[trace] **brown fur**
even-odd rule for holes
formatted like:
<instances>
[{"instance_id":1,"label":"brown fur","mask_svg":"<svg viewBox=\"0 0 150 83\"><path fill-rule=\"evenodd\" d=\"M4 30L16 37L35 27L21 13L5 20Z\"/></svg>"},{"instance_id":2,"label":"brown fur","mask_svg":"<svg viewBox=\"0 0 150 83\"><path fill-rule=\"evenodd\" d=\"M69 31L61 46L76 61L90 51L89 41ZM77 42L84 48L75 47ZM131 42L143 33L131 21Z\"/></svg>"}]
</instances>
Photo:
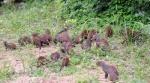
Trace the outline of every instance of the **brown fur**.
<instances>
[{"instance_id":1,"label":"brown fur","mask_svg":"<svg viewBox=\"0 0 150 83\"><path fill-rule=\"evenodd\" d=\"M113 31L111 27L109 26L108 25L105 29L105 34L106 38L111 37L113 35Z\"/></svg>"},{"instance_id":2,"label":"brown fur","mask_svg":"<svg viewBox=\"0 0 150 83\"><path fill-rule=\"evenodd\" d=\"M71 42L70 36L69 36L68 32L63 32L61 33L60 33L55 36L54 43L61 42L59 43L66 42Z\"/></svg>"},{"instance_id":3,"label":"brown fur","mask_svg":"<svg viewBox=\"0 0 150 83\"><path fill-rule=\"evenodd\" d=\"M92 45L90 40L88 39L84 40L81 44L81 48L83 49L90 48Z\"/></svg>"},{"instance_id":4,"label":"brown fur","mask_svg":"<svg viewBox=\"0 0 150 83\"><path fill-rule=\"evenodd\" d=\"M99 35L94 35L92 39L95 40L96 40L96 46L98 47L102 47L103 45L105 49L108 49L109 45L108 41L106 39L102 38L101 39L97 36Z\"/></svg>"},{"instance_id":5,"label":"brown fur","mask_svg":"<svg viewBox=\"0 0 150 83\"><path fill-rule=\"evenodd\" d=\"M34 32L32 33L32 37L37 37L39 34L40 33Z\"/></svg>"},{"instance_id":6,"label":"brown fur","mask_svg":"<svg viewBox=\"0 0 150 83\"><path fill-rule=\"evenodd\" d=\"M98 47L105 46L103 47L108 48L109 44L107 40L103 38L96 40L96 46Z\"/></svg>"},{"instance_id":7,"label":"brown fur","mask_svg":"<svg viewBox=\"0 0 150 83\"><path fill-rule=\"evenodd\" d=\"M60 54L58 52L54 52L56 53L52 53L51 56L50 54L51 60L58 61L59 57L60 59Z\"/></svg>"},{"instance_id":8,"label":"brown fur","mask_svg":"<svg viewBox=\"0 0 150 83\"><path fill-rule=\"evenodd\" d=\"M38 33L34 32L32 34L33 42L34 46L35 44L37 48L38 47L40 50L41 48L43 45L43 44L50 45L50 41L51 43L53 41L51 36L48 34L47 33L49 32L46 32L47 30L44 32L46 33L39 35Z\"/></svg>"},{"instance_id":9,"label":"brown fur","mask_svg":"<svg viewBox=\"0 0 150 83\"><path fill-rule=\"evenodd\" d=\"M7 49L11 49L14 50L16 49L16 45L13 43L8 43L5 41L3 42L7 52Z\"/></svg>"},{"instance_id":10,"label":"brown fur","mask_svg":"<svg viewBox=\"0 0 150 83\"><path fill-rule=\"evenodd\" d=\"M80 35L82 39L87 39L88 37L88 30L84 29Z\"/></svg>"},{"instance_id":11,"label":"brown fur","mask_svg":"<svg viewBox=\"0 0 150 83\"><path fill-rule=\"evenodd\" d=\"M65 45L65 49L67 52L72 48L76 46L71 42L67 42L66 47Z\"/></svg>"},{"instance_id":12,"label":"brown fur","mask_svg":"<svg viewBox=\"0 0 150 83\"><path fill-rule=\"evenodd\" d=\"M72 43L76 44L80 43L80 37L81 39L80 35L76 35L75 37L74 35L74 42Z\"/></svg>"},{"instance_id":13,"label":"brown fur","mask_svg":"<svg viewBox=\"0 0 150 83\"><path fill-rule=\"evenodd\" d=\"M51 43L53 41L52 37L48 34L44 33L44 34L39 35L39 37L41 40L43 44L50 45L50 41Z\"/></svg>"},{"instance_id":14,"label":"brown fur","mask_svg":"<svg viewBox=\"0 0 150 83\"><path fill-rule=\"evenodd\" d=\"M75 47L75 45L71 42L63 42L62 45L64 48L65 49L61 49L63 53L68 53L71 48Z\"/></svg>"},{"instance_id":15,"label":"brown fur","mask_svg":"<svg viewBox=\"0 0 150 83\"><path fill-rule=\"evenodd\" d=\"M32 42L31 38L27 36L24 36L18 39L18 43L21 45L26 45L24 44L31 43Z\"/></svg>"},{"instance_id":16,"label":"brown fur","mask_svg":"<svg viewBox=\"0 0 150 83\"><path fill-rule=\"evenodd\" d=\"M38 63L37 67L41 67L40 66L48 64L48 60L43 56L39 56L37 60L37 65Z\"/></svg>"},{"instance_id":17,"label":"brown fur","mask_svg":"<svg viewBox=\"0 0 150 83\"><path fill-rule=\"evenodd\" d=\"M111 81L115 81L118 80L119 73L118 72L115 66L111 65L107 65L104 61L100 61L96 63L97 66L101 66L103 70L105 73L105 80L108 76L109 75Z\"/></svg>"},{"instance_id":18,"label":"brown fur","mask_svg":"<svg viewBox=\"0 0 150 83\"><path fill-rule=\"evenodd\" d=\"M90 31L89 29L88 38L91 40L93 36L93 35L97 34L97 31L93 29L91 29Z\"/></svg>"},{"instance_id":19,"label":"brown fur","mask_svg":"<svg viewBox=\"0 0 150 83\"><path fill-rule=\"evenodd\" d=\"M93 40L97 41L95 40L100 38L98 36L96 33L94 36L93 34L92 40Z\"/></svg>"},{"instance_id":20,"label":"brown fur","mask_svg":"<svg viewBox=\"0 0 150 83\"><path fill-rule=\"evenodd\" d=\"M41 42L42 39L38 37L33 37L33 44L40 49L41 49L42 45L42 40Z\"/></svg>"},{"instance_id":21,"label":"brown fur","mask_svg":"<svg viewBox=\"0 0 150 83\"><path fill-rule=\"evenodd\" d=\"M47 59L43 56L39 56L38 59L39 61L45 59Z\"/></svg>"},{"instance_id":22,"label":"brown fur","mask_svg":"<svg viewBox=\"0 0 150 83\"><path fill-rule=\"evenodd\" d=\"M61 66L59 71L61 71L64 66L68 66L69 64L69 58L67 57L63 57L62 60Z\"/></svg>"}]
</instances>

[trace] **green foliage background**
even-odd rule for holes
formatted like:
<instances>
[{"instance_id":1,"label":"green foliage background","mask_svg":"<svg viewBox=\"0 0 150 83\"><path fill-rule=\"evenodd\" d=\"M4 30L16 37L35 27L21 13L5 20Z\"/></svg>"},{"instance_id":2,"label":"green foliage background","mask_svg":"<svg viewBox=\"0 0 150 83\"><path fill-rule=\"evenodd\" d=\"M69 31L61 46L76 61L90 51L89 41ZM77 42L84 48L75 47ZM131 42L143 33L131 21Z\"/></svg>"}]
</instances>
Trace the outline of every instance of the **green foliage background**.
<instances>
[{"instance_id":1,"label":"green foliage background","mask_svg":"<svg viewBox=\"0 0 150 83\"><path fill-rule=\"evenodd\" d=\"M150 9L149 11L150 5L150 1L148 0L58 0L57 3L58 4L60 4L59 7L58 11L60 11L60 15L61 19L73 19L77 21L75 22L83 23L87 20L93 18L95 18L102 19L108 22L107 20L102 18L112 18L115 16L118 17L118 20L115 20L111 19L111 21L109 21L109 23L117 24L121 24L121 22L126 22L131 24L128 25L133 26L134 22L139 22L139 21L145 24L148 24L150 21ZM98 20L98 22L102 22L99 20ZM101 25L100 23L98 24Z\"/></svg>"}]
</instances>

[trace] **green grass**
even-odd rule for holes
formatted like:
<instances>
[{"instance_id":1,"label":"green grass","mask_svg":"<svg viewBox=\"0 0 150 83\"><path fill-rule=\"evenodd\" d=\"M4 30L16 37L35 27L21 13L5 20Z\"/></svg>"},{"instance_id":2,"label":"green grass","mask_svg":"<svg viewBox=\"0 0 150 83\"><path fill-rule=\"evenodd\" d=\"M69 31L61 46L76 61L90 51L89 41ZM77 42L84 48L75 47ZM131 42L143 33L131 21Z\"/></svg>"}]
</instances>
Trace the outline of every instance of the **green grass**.
<instances>
[{"instance_id":1,"label":"green grass","mask_svg":"<svg viewBox=\"0 0 150 83\"><path fill-rule=\"evenodd\" d=\"M70 62L69 66L63 68L61 72L59 72L59 69L61 64L61 60L58 60L58 62L53 61L49 64L45 66L40 68L36 68L37 63L37 55L32 54L31 51L32 48L36 48L34 46L30 44L23 47L24 50L20 49L18 49L15 51L9 51L6 53L12 53L13 55L21 60L24 68L23 73L27 74L30 76L43 76L51 74L44 71L47 68L49 72L52 72L57 74L57 76L74 75L79 74L84 72L84 69L91 70L91 69L95 69L98 67L94 64L98 61L103 59L108 63L110 63L116 66L119 72L119 82L138 83L146 83L147 79L150 77L149 72L150 74L150 57L148 52L149 50L150 45L149 38L150 25L145 25L141 23L134 22L134 26L132 28L133 31L138 30L138 28L143 28L142 32L145 36L142 36L143 40L144 41L140 43L140 45L133 43L127 46L125 46L121 44L122 40L119 31L121 28L128 27L132 22L131 23L119 20L119 15L114 15L114 17L108 18L108 17L100 19L98 18L92 18L87 20L84 24L80 24L74 19L69 19L65 21L61 20L59 16L60 12L56 11L59 7L57 3L55 2L48 2L44 1L46 2L40 3L41 2L26 3L18 9L14 8L9 8L6 6L0 7L0 8L3 12L3 13L0 17L0 41L6 40L7 41L13 42L17 44L18 48L21 48L17 43L18 38L24 35L31 35L32 31L36 32L43 33L46 28L50 29L52 37L53 36L54 37L56 33L57 32L64 27L69 26L73 28L68 31L72 39L75 34L79 34L84 29L90 29L94 28L98 30L100 32L98 36L103 37L103 31L105 26L109 25L112 20L116 22L116 25L112 25L112 27L114 31L114 37L108 39L110 46L112 50L115 46L119 49L117 50L106 51L106 53L98 48L97 48L93 45L91 49L80 50L80 45L74 48L78 50L71 50L70 53L71 53L70 58ZM75 78L76 82L77 83L98 83L98 78L95 76L89 74L89 75L83 77L79 77L81 76ZM4 63L1 63L5 66L0 67L0 81L11 77L11 71L9 71L9 67ZM90 58L91 56L96 58L95 62ZM1 45L0 46L3 52L4 51L4 47L5 46ZM49 52L49 54L45 56L50 57L51 52ZM99 20L102 26L98 26L98 25ZM1 58L5 55L1 55L0 58ZM3 58L6 59L8 58Z\"/></svg>"},{"instance_id":2,"label":"green grass","mask_svg":"<svg viewBox=\"0 0 150 83\"><path fill-rule=\"evenodd\" d=\"M15 73L11 67L10 66L6 66L8 65L7 62L4 62L1 68L0 69L0 82L4 80L4 79L11 78L12 75L15 74Z\"/></svg>"}]
</instances>

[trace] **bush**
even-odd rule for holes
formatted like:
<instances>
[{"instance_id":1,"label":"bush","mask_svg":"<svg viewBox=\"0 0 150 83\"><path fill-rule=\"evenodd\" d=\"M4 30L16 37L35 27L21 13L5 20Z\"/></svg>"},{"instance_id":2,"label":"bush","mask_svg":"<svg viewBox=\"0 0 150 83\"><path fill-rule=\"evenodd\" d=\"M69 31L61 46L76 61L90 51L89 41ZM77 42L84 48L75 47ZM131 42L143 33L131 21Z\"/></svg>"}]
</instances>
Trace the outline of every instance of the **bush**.
<instances>
[{"instance_id":1,"label":"bush","mask_svg":"<svg viewBox=\"0 0 150 83\"><path fill-rule=\"evenodd\" d=\"M116 14L120 16L119 20L122 21L131 21L129 22L140 21L147 25L150 20L150 14L149 16L150 10L147 8L150 8L150 4L149 0L116 0L59 0L58 3L58 4L62 4L59 6L61 6L59 10L57 10L61 12L60 16L61 18L70 19L76 19L78 23L83 23L87 20L91 18L100 18L107 17L111 18L112 16L116 15ZM115 23L115 20L114 22L111 23Z\"/></svg>"}]
</instances>

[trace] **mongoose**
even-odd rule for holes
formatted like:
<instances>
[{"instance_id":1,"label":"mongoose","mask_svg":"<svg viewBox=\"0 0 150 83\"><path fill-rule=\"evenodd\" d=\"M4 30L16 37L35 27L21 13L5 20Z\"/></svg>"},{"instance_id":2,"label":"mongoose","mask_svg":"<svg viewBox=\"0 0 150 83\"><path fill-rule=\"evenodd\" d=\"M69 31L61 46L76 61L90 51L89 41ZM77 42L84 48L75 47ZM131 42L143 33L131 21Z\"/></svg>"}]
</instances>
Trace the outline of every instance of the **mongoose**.
<instances>
[{"instance_id":1,"label":"mongoose","mask_svg":"<svg viewBox=\"0 0 150 83\"><path fill-rule=\"evenodd\" d=\"M98 66L101 66L103 71L105 72L105 80L108 76L109 75L111 81L119 80L118 79L119 74L115 66L111 65L107 65L104 61L99 61L95 64Z\"/></svg>"},{"instance_id":2,"label":"mongoose","mask_svg":"<svg viewBox=\"0 0 150 83\"><path fill-rule=\"evenodd\" d=\"M37 67L39 67L43 65L45 65L49 63L50 63L48 59L47 59L43 56L39 56L37 60Z\"/></svg>"},{"instance_id":3,"label":"mongoose","mask_svg":"<svg viewBox=\"0 0 150 83\"><path fill-rule=\"evenodd\" d=\"M7 49L11 49L14 50L16 49L16 45L13 43L8 43L5 41L3 42L7 52Z\"/></svg>"},{"instance_id":4,"label":"mongoose","mask_svg":"<svg viewBox=\"0 0 150 83\"><path fill-rule=\"evenodd\" d=\"M92 45L90 39L88 39L84 40L81 44L81 48L83 49L90 48Z\"/></svg>"},{"instance_id":5,"label":"mongoose","mask_svg":"<svg viewBox=\"0 0 150 83\"><path fill-rule=\"evenodd\" d=\"M50 45L50 42L54 41L53 40L51 36L49 34L46 33L39 35L38 39L39 38L40 38L42 43L43 44Z\"/></svg>"},{"instance_id":6,"label":"mongoose","mask_svg":"<svg viewBox=\"0 0 150 83\"><path fill-rule=\"evenodd\" d=\"M63 42L62 45L64 48L65 49L61 49L63 53L67 53L70 54L68 53L71 48L75 47L75 45L71 42Z\"/></svg>"},{"instance_id":7,"label":"mongoose","mask_svg":"<svg viewBox=\"0 0 150 83\"><path fill-rule=\"evenodd\" d=\"M90 29L92 30L89 30L88 34L88 38L91 40L93 36L93 35L97 34L97 31L94 29Z\"/></svg>"},{"instance_id":8,"label":"mongoose","mask_svg":"<svg viewBox=\"0 0 150 83\"><path fill-rule=\"evenodd\" d=\"M106 38L111 37L113 35L113 31L111 27L109 26L108 25L105 29L105 34Z\"/></svg>"},{"instance_id":9,"label":"mongoose","mask_svg":"<svg viewBox=\"0 0 150 83\"><path fill-rule=\"evenodd\" d=\"M83 40L88 38L88 30L84 29L81 33L80 35Z\"/></svg>"},{"instance_id":10,"label":"mongoose","mask_svg":"<svg viewBox=\"0 0 150 83\"><path fill-rule=\"evenodd\" d=\"M62 60L61 66L59 71L61 71L64 66L68 66L69 64L69 59L66 55L66 57L63 57Z\"/></svg>"},{"instance_id":11,"label":"mongoose","mask_svg":"<svg viewBox=\"0 0 150 83\"><path fill-rule=\"evenodd\" d=\"M50 33L49 29L46 29L44 33L40 35L39 36L39 37L41 40L43 44L50 45L50 42L51 44L53 40L50 34Z\"/></svg>"},{"instance_id":12,"label":"mongoose","mask_svg":"<svg viewBox=\"0 0 150 83\"><path fill-rule=\"evenodd\" d=\"M24 37L20 37L18 40L18 43L21 45L26 45L24 44L31 43L32 42L30 37L26 36L22 36Z\"/></svg>"},{"instance_id":13,"label":"mongoose","mask_svg":"<svg viewBox=\"0 0 150 83\"><path fill-rule=\"evenodd\" d=\"M108 49L109 45L108 41L107 40L103 38L99 38L98 35L94 35L92 39L96 41L96 46L98 47L102 47L103 45L105 49Z\"/></svg>"},{"instance_id":14,"label":"mongoose","mask_svg":"<svg viewBox=\"0 0 150 83\"><path fill-rule=\"evenodd\" d=\"M66 42L71 42L70 36L69 36L68 32L61 32L63 33L56 34L54 39L54 43L61 42L59 43Z\"/></svg>"},{"instance_id":15,"label":"mongoose","mask_svg":"<svg viewBox=\"0 0 150 83\"><path fill-rule=\"evenodd\" d=\"M39 50L41 49L42 45L42 40L41 42L42 39L37 36L33 36L33 43L37 48L38 46Z\"/></svg>"},{"instance_id":16,"label":"mongoose","mask_svg":"<svg viewBox=\"0 0 150 83\"><path fill-rule=\"evenodd\" d=\"M54 52L56 53L52 53L51 56L50 54L51 60L58 61L59 57L60 59L60 54L58 52Z\"/></svg>"},{"instance_id":17,"label":"mongoose","mask_svg":"<svg viewBox=\"0 0 150 83\"><path fill-rule=\"evenodd\" d=\"M73 43L76 44L80 43L82 41L80 40L81 36L80 35L76 35L75 34Z\"/></svg>"}]
</instances>

